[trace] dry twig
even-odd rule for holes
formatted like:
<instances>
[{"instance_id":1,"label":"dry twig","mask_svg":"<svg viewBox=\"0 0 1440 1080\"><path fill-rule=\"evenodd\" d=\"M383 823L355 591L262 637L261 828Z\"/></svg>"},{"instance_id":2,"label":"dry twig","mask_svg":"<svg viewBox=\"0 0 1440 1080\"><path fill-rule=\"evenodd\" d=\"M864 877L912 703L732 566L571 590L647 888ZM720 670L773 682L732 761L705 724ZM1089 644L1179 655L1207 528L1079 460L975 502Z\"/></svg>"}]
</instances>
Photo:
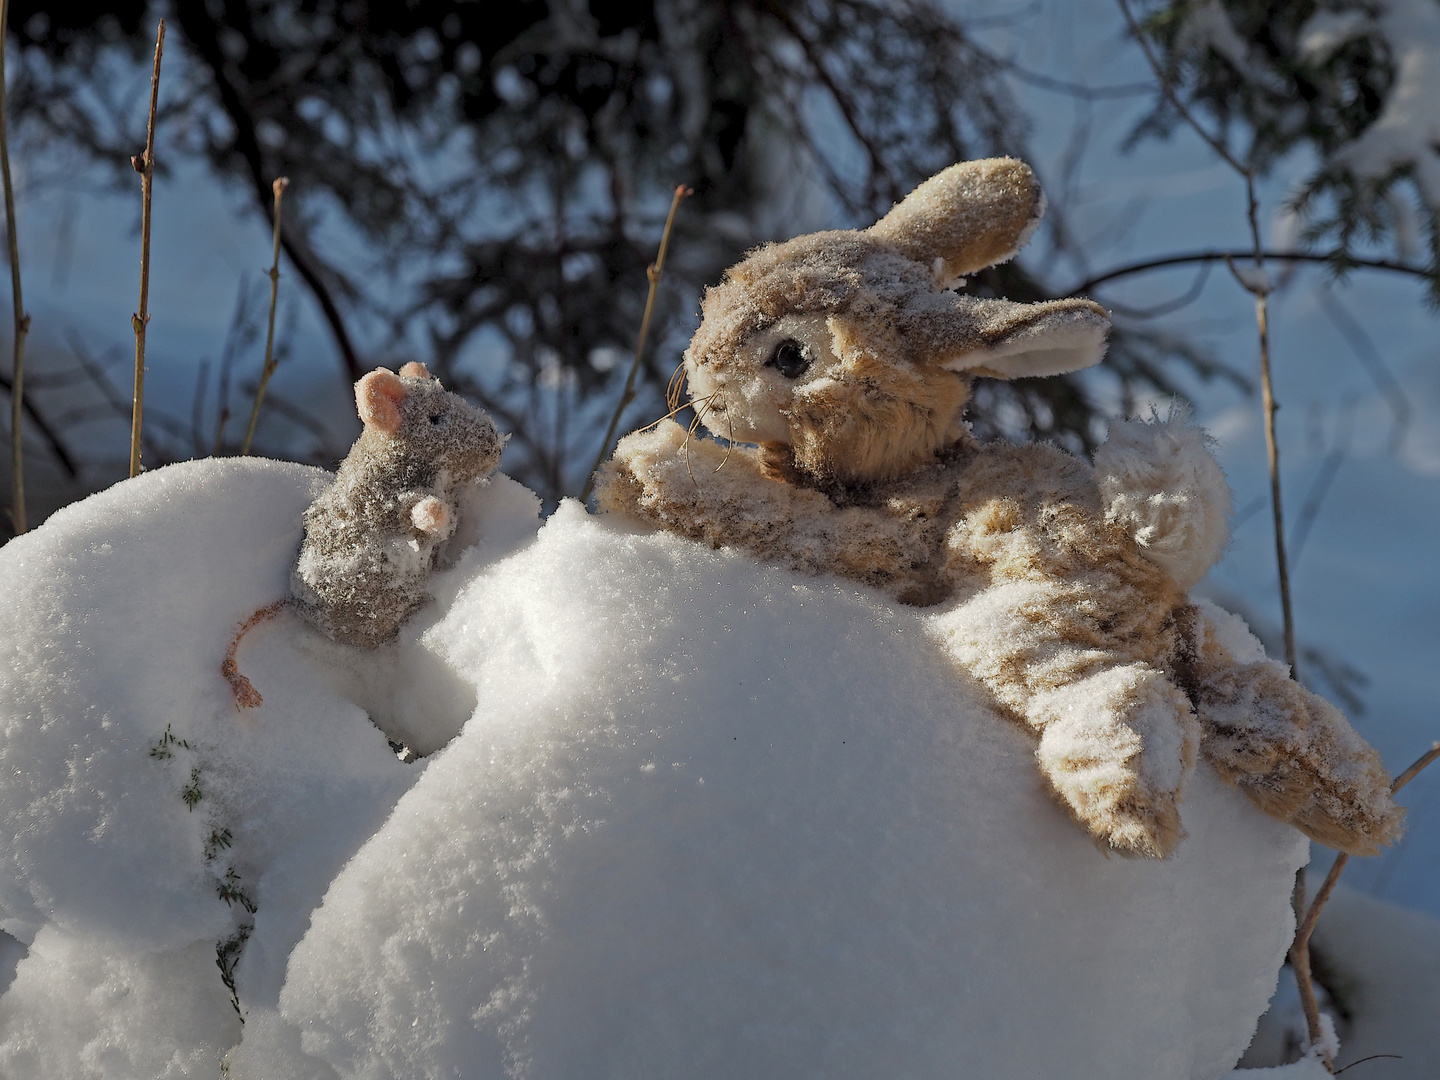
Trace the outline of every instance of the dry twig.
<instances>
[{"instance_id":1,"label":"dry twig","mask_svg":"<svg viewBox=\"0 0 1440 1080\"><path fill-rule=\"evenodd\" d=\"M1128 28L1143 53L1165 97L1189 127L1245 181L1246 215L1252 242L1250 272L1242 271L1228 252L1223 257L1239 284L1254 297L1258 338L1264 427L1271 493L1273 525L1282 616L1285 658L1293 678L1299 678L1284 524L1275 419L1279 407L1274 398L1268 334L1268 296L1271 290L1260 229L1255 166L1238 159L1220 138L1206 129L1183 101L1150 46L1126 0L1117 1ZM1322 1035L1308 952L1308 941L1297 937L1290 956L1312 1045L1319 1046ZM1304 868L1297 872L1295 892L1297 906L1304 898ZM1327 1069L1333 1068L1327 1055L1325 1061Z\"/></svg>"},{"instance_id":2,"label":"dry twig","mask_svg":"<svg viewBox=\"0 0 1440 1080\"><path fill-rule=\"evenodd\" d=\"M248 456L255 431L261 406L270 379L276 367L276 361L273 348L279 273L278 267L281 245L281 206L283 193L289 183L288 177L278 177L272 184L274 199L274 217L272 266L268 273L271 285L265 360L243 443L240 452L242 456Z\"/></svg>"},{"instance_id":3,"label":"dry twig","mask_svg":"<svg viewBox=\"0 0 1440 1080\"><path fill-rule=\"evenodd\" d=\"M0 0L0 171L3 175L3 185L14 308L13 362L11 383L12 523L17 535L27 530L24 482L22 431L24 364L24 350L30 322L23 305L13 190L8 150L7 105L5 92L4 47L8 20L9 0Z\"/></svg>"},{"instance_id":4,"label":"dry twig","mask_svg":"<svg viewBox=\"0 0 1440 1080\"><path fill-rule=\"evenodd\" d=\"M151 208L153 184L155 131L159 81L165 35L165 22L163 18L159 22L153 68L146 148L143 155L131 158L132 165L142 178L142 271L138 310L131 318L136 344L129 472L131 478L139 474L140 466L143 407L145 344L148 321L148 297L150 254Z\"/></svg>"},{"instance_id":5,"label":"dry twig","mask_svg":"<svg viewBox=\"0 0 1440 1080\"><path fill-rule=\"evenodd\" d=\"M587 501L593 489L595 473L603 463L623 413L635 397L634 385L642 361L660 279L676 214L681 201L693 192L684 184L676 187L661 239L656 261L646 269L649 288L636 349L621 398L612 416L598 454L580 496L582 503Z\"/></svg>"},{"instance_id":6,"label":"dry twig","mask_svg":"<svg viewBox=\"0 0 1440 1080\"><path fill-rule=\"evenodd\" d=\"M1323 908L1333 892L1349 859L1348 854L1340 853L1336 858L1297 930L1291 950L1292 968L1296 963L1297 959L1303 961L1307 975L1309 971L1309 943ZM1440 756L1440 741L1436 741L1430 749L1405 770L1394 778L1390 789L1392 794L1396 794L1417 775ZM1310 1035L1312 1045L1319 1045L1317 1034L1313 1029ZM1333 1065L1327 1054L1324 1063L1333 1073Z\"/></svg>"}]
</instances>

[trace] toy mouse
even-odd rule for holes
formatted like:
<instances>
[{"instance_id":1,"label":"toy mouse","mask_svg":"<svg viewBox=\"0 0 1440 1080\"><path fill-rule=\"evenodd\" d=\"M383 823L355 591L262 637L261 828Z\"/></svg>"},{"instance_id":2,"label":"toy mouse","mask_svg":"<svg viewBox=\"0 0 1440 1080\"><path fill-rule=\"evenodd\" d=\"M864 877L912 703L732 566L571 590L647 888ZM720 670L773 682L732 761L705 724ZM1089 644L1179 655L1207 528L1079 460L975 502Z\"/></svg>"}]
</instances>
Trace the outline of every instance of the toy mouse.
<instances>
[{"instance_id":1,"label":"toy mouse","mask_svg":"<svg viewBox=\"0 0 1440 1080\"><path fill-rule=\"evenodd\" d=\"M709 291L684 363L696 418L729 445L694 437L671 420L625 437L599 476L599 505L715 546L734 546L801 572L841 574L919 606L941 605L934 623L956 665L986 686L1003 710L1038 735L1036 759L1052 793L1099 843L1121 854L1164 858L1183 837L1178 803L1198 753L1267 812L1343 852L1370 853L1396 838L1402 824L1380 759L1332 705L1293 682L1285 668L1235 645L1234 617L1187 597L1228 542L1229 491L1202 433L1183 418L1117 424L1091 464L1048 444L977 443L962 418L975 375L1007 379L1078 371L1102 358L1110 324L1104 309L1084 298L1025 304L948 292L958 278L1014 256L1040 221L1044 198L1029 167L1011 158L960 163L929 179L868 230L822 232L756 248Z\"/></svg>"},{"instance_id":2,"label":"toy mouse","mask_svg":"<svg viewBox=\"0 0 1440 1080\"><path fill-rule=\"evenodd\" d=\"M426 585L441 546L456 525L455 499L460 488L495 471L505 442L488 414L443 388L421 363L409 362L397 374L383 367L369 372L356 383L356 402L364 429L340 467L334 483L306 510L304 539L291 574L290 596L253 614L238 630L221 667L241 708L259 706L262 697L236 667L236 651L246 631L289 606L336 642L372 649L389 640L427 600Z\"/></svg>"}]
</instances>

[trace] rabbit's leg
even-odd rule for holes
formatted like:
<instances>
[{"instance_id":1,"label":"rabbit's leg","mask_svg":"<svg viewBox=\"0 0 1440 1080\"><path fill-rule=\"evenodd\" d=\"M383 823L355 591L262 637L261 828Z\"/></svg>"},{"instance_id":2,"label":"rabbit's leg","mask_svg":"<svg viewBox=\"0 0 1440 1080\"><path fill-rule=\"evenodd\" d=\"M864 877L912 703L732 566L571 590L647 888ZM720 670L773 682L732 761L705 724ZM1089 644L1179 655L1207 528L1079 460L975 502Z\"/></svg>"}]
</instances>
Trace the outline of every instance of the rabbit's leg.
<instances>
[{"instance_id":1,"label":"rabbit's leg","mask_svg":"<svg viewBox=\"0 0 1440 1080\"><path fill-rule=\"evenodd\" d=\"M889 591L908 602L920 594L928 603L938 587L929 568L942 534L937 522L914 523L905 515L888 513L882 508L858 506L839 508L822 492L773 479L756 449L736 446L726 448L708 439L688 438L684 427L667 420L653 429L635 433L622 439L612 460L602 469L596 491L600 505L716 547L740 547L764 559L807 573L836 573Z\"/></svg>"},{"instance_id":2,"label":"rabbit's leg","mask_svg":"<svg viewBox=\"0 0 1440 1080\"><path fill-rule=\"evenodd\" d=\"M756 451L742 446L723 447L708 438L692 437L680 424L667 420L650 429L632 433L621 440L612 459L599 471L596 487L597 501L604 510L626 514L714 546L731 545L755 549L768 540L783 540L794 519L797 496L828 503L818 492L800 491L763 477Z\"/></svg>"},{"instance_id":3,"label":"rabbit's leg","mask_svg":"<svg viewBox=\"0 0 1440 1080\"><path fill-rule=\"evenodd\" d=\"M1195 718L1185 695L1164 674L1142 663L1104 667L1071 683L1034 695L1022 715L1041 734L1036 756L1044 775L1065 806L1094 836L1122 854L1164 858L1170 854L1183 836L1178 807L1183 783L1193 765L1199 735Z\"/></svg>"},{"instance_id":4,"label":"rabbit's leg","mask_svg":"<svg viewBox=\"0 0 1440 1080\"><path fill-rule=\"evenodd\" d=\"M1000 703L1041 737L1036 754L1041 771L1059 800L1092 835L1125 855L1168 856L1183 835L1177 806L1183 784L1195 760L1199 729L1186 696L1162 671L1129 653L1120 642L1108 648L1069 591L1054 583L1031 580L988 586L934 620L934 625L955 662L990 689Z\"/></svg>"},{"instance_id":5,"label":"rabbit's leg","mask_svg":"<svg viewBox=\"0 0 1440 1080\"><path fill-rule=\"evenodd\" d=\"M1389 788L1390 779L1378 754L1356 733L1342 713L1329 702L1296 683L1281 664L1268 660L1237 665L1210 651L1197 663L1195 693L1204 756L1220 777L1241 790L1267 814L1291 824L1320 844L1355 855L1372 855L1401 835L1404 811L1393 804Z\"/></svg>"}]
</instances>

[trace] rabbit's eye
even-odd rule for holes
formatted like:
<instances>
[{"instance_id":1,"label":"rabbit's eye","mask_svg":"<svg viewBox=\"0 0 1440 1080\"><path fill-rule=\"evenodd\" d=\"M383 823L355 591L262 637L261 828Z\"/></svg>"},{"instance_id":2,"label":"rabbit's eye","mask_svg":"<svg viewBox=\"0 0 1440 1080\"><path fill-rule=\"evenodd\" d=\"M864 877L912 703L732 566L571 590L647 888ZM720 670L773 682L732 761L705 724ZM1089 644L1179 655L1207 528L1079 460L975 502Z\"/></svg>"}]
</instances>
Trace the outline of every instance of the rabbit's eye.
<instances>
[{"instance_id":1,"label":"rabbit's eye","mask_svg":"<svg viewBox=\"0 0 1440 1080\"><path fill-rule=\"evenodd\" d=\"M797 379L810 368L810 361L806 356L802 345L794 339L786 339L778 344L765 365L775 368L783 376L789 379Z\"/></svg>"},{"instance_id":2,"label":"rabbit's eye","mask_svg":"<svg viewBox=\"0 0 1440 1080\"><path fill-rule=\"evenodd\" d=\"M431 425L437 426L441 424L444 418L443 414L437 413L429 415L428 419Z\"/></svg>"}]
</instances>

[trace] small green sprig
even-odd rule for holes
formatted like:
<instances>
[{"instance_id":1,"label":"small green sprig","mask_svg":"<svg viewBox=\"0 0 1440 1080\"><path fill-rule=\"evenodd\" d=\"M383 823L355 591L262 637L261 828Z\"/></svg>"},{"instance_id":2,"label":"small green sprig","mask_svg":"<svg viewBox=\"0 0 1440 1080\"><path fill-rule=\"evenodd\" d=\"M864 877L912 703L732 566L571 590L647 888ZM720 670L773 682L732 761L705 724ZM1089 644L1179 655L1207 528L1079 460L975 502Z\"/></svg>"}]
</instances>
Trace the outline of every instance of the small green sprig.
<instances>
[{"instance_id":1,"label":"small green sprig","mask_svg":"<svg viewBox=\"0 0 1440 1080\"><path fill-rule=\"evenodd\" d=\"M231 907L238 902L248 913L253 914L258 910L255 903L244 889L239 876L232 867L227 869L225 876L217 885L217 895Z\"/></svg>"},{"instance_id":2,"label":"small green sprig","mask_svg":"<svg viewBox=\"0 0 1440 1080\"><path fill-rule=\"evenodd\" d=\"M209 862L214 860L220 851L231 848L233 841L233 836L229 828L213 828L205 842L203 852L205 861Z\"/></svg>"},{"instance_id":3,"label":"small green sprig","mask_svg":"<svg viewBox=\"0 0 1440 1080\"><path fill-rule=\"evenodd\" d=\"M180 795L190 811L203 799L203 791L200 784L201 767L197 765L191 769L189 781L181 790Z\"/></svg>"},{"instance_id":4,"label":"small green sprig","mask_svg":"<svg viewBox=\"0 0 1440 1080\"><path fill-rule=\"evenodd\" d=\"M167 724L164 732L158 741L149 750L149 756L157 760L168 760L174 757L176 748L190 749L190 745L187 741L174 735L170 724Z\"/></svg>"},{"instance_id":5,"label":"small green sprig","mask_svg":"<svg viewBox=\"0 0 1440 1080\"><path fill-rule=\"evenodd\" d=\"M240 1006L234 972L242 950L253 929L253 923L248 923L241 926L233 936L216 944L216 963L221 972L222 982L230 993L231 1004L243 1026L245 1021Z\"/></svg>"}]
</instances>

